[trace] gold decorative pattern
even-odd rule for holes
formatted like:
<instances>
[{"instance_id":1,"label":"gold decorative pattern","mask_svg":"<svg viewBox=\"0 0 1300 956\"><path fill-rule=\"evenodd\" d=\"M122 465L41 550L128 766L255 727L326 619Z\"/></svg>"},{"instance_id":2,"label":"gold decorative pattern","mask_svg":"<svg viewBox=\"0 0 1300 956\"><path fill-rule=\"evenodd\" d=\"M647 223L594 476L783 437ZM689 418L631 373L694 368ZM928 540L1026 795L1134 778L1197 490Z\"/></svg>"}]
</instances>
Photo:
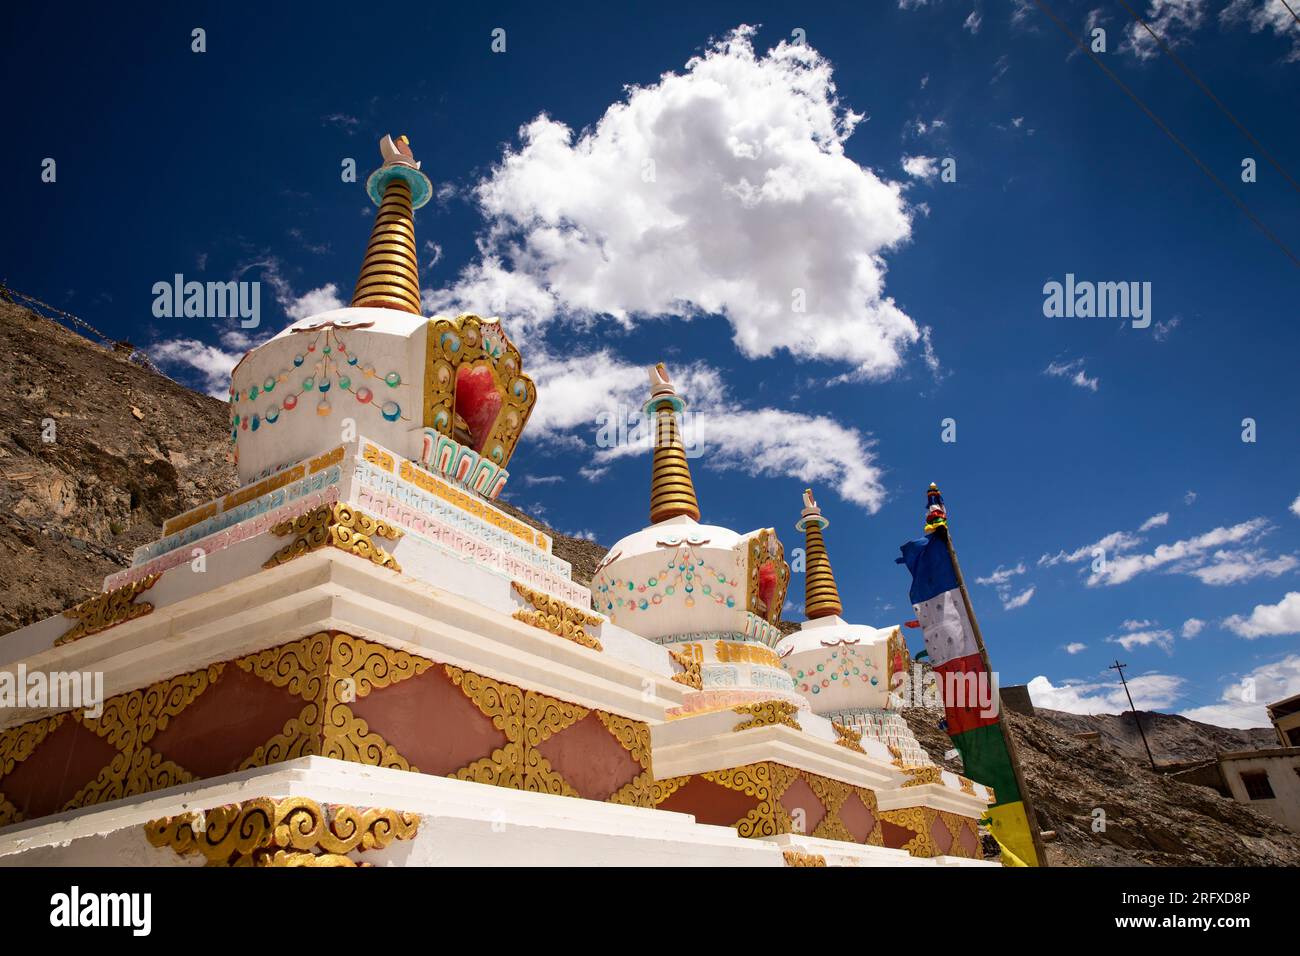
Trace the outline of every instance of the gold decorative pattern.
<instances>
[{"instance_id":1,"label":"gold decorative pattern","mask_svg":"<svg viewBox=\"0 0 1300 956\"><path fill-rule=\"evenodd\" d=\"M423 425L457 441L456 422L458 413L457 392L463 368L472 374L481 368L486 368L501 402L500 410L485 435L473 436L473 449L495 465L504 468L511 458L536 401L536 388L530 377L523 372L520 353L502 330L498 321L469 314L463 314L454 319L439 317L430 320L427 326Z\"/></svg>"},{"instance_id":2,"label":"gold decorative pattern","mask_svg":"<svg viewBox=\"0 0 1300 956\"><path fill-rule=\"evenodd\" d=\"M775 652L765 645L749 642L718 640L715 645L717 660L721 663L743 663L780 669L780 661Z\"/></svg>"},{"instance_id":3,"label":"gold decorative pattern","mask_svg":"<svg viewBox=\"0 0 1300 956\"><path fill-rule=\"evenodd\" d=\"M886 744L887 748L892 758L890 762L892 766L900 769L904 769L904 765L902 757L901 749L896 746L891 744Z\"/></svg>"},{"instance_id":4,"label":"gold decorative pattern","mask_svg":"<svg viewBox=\"0 0 1300 956\"><path fill-rule=\"evenodd\" d=\"M133 603L139 595L152 588L162 574L151 574L140 580L101 594L63 612L63 616L78 622L54 641L54 646L60 646L103 631L120 624L151 613L154 608L149 602Z\"/></svg>"},{"instance_id":5,"label":"gold decorative pattern","mask_svg":"<svg viewBox=\"0 0 1300 956\"><path fill-rule=\"evenodd\" d=\"M293 519L278 523L271 530L276 537L294 536L294 541L275 552L264 564L264 568L272 568L328 545L366 559L379 566L400 572L400 567L390 554L376 544L373 539L380 538L396 541L402 537L403 531L345 504L335 503L318 507Z\"/></svg>"},{"instance_id":6,"label":"gold decorative pattern","mask_svg":"<svg viewBox=\"0 0 1300 956\"><path fill-rule=\"evenodd\" d=\"M668 649L669 656L684 671L672 674L672 680L698 690L702 690L702 645L697 643L684 644L680 649Z\"/></svg>"},{"instance_id":7,"label":"gold decorative pattern","mask_svg":"<svg viewBox=\"0 0 1300 956\"><path fill-rule=\"evenodd\" d=\"M75 719L116 751L98 773L58 808L66 811L197 780L193 773L152 749L152 740L216 683L228 665L284 690L303 701L300 712L238 764L240 771L309 755L321 755L367 765L419 770L353 711L351 703L439 666L504 735L507 744L449 776L521 789L575 796L577 792L540 752L538 745L594 713L611 737L641 768L606 800L637 806L653 806L654 790L649 726L633 719L559 700L338 631L323 631L278 647L165 680L105 701L101 715L93 719L81 711L55 715L0 732L0 781L35 752L62 721ZM0 826L22 819L22 810L0 792Z\"/></svg>"},{"instance_id":8,"label":"gold decorative pattern","mask_svg":"<svg viewBox=\"0 0 1300 956\"><path fill-rule=\"evenodd\" d=\"M534 610L517 610L512 616L517 620L597 651L604 650L599 640L586 632L585 627L603 624L603 618L562 601L550 595L527 586L517 581L512 581L513 588Z\"/></svg>"},{"instance_id":9,"label":"gold decorative pattern","mask_svg":"<svg viewBox=\"0 0 1300 956\"><path fill-rule=\"evenodd\" d=\"M789 584L790 568L784 558L784 549L774 530L769 528L759 531L749 539L747 553L747 590L748 610L773 625L780 619ZM769 605L763 602L759 593L760 569L769 562L773 565L776 576L775 588ZM768 666L780 666L773 655L774 663Z\"/></svg>"},{"instance_id":10,"label":"gold decorative pattern","mask_svg":"<svg viewBox=\"0 0 1300 956\"><path fill-rule=\"evenodd\" d=\"M648 724L603 711L596 710L597 717L618 742L643 769L640 774L609 797L609 802L635 806L651 807L653 784L651 734Z\"/></svg>"},{"instance_id":11,"label":"gold decorative pattern","mask_svg":"<svg viewBox=\"0 0 1300 956\"><path fill-rule=\"evenodd\" d=\"M942 784L942 771L940 767L932 766L906 767L904 771L908 778L901 786L906 787L920 786L928 784Z\"/></svg>"},{"instance_id":12,"label":"gold decorative pattern","mask_svg":"<svg viewBox=\"0 0 1300 956\"><path fill-rule=\"evenodd\" d=\"M787 867L826 867L827 863L824 856L816 854L805 853L797 850L783 850L783 857Z\"/></svg>"},{"instance_id":13,"label":"gold decorative pattern","mask_svg":"<svg viewBox=\"0 0 1300 956\"><path fill-rule=\"evenodd\" d=\"M939 855L929 826L935 811L922 807L912 807L900 809L879 811L883 821L911 830L915 835L901 847L912 855L920 857L931 857Z\"/></svg>"},{"instance_id":14,"label":"gold decorative pattern","mask_svg":"<svg viewBox=\"0 0 1300 956\"><path fill-rule=\"evenodd\" d=\"M832 721L832 725L837 735L837 745L858 753L866 753L861 744L862 732L854 730L837 722Z\"/></svg>"},{"instance_id":15,"label":"gold decorative pattern","mask_svg":"<svg viewBox=\"0 0 1300 956\"><path fill-rule=\"evenodd\" d=\"M169 848L182 857L200 854L209 866L356 866L347 853L385 848L393 842L413 839L419 830L417 815L385 809L362 809L340 805L322 805L306 798L295 797L279 800L260 798L214 808L202 813L190 813L149 821L144 827L146 837L153 847Z\"/></svg>"},{"instance_id":16,"label":"gold decorative pattern","mask_svg":"<svg viewBox=\"0 0 1300 956\"><path fill-rule=\"evenodd\" d=\"M959 784L962 792L970 795L975 796L974 782L968 778L958 775Z\"/></svg>"},{"instance_id":17,"label":"gold decorative pattern","mask_svg":"<svg viewBox=\"0 0 1300 956\"><path fill-rule=\"evenodd\" d=\"M349 704L366 696L376 689L382 689L423 673L435 664L431 661L373 641L334 631L331 635L328 672L324 705L322 756L375 766L419 772L391 744L354 714Z\"/></svg>"},{"instance_id":18,"label":"gold decorative pattern","mask_svg":"<svg viewBox=\"0 0 1300 956\"><path fill-rule=\"evenodd\" d=\"M858 843L840 815L847 799L855 795L876 821L862 844L878 846L883 844L877 800L872 790L773 762L761 762L738 767L699 773L698 777L755 799L756 803L742 818L732 824L742 837L762 837L796 832L796 822L782 801L782 797L795 782L801 780L807 784L825 811L810 836L852 843ZM693 779L690 775L657 781L652 788L653 806L659 806Z\"/></svg>"},{"instance_id":19,"label":"gold decorative pattern","mask_svg":"<svg viewBox=\"0 0 1300 956\"><path fill-rule=\"evenodd\" d=\"M0 828L22 820L22 814L0 794Z\"/></svg>"},{"instance_id":20,"label":"gold decorative pattern","mask_svg":"<svg viewBox=\"0 0 1300 956\"><path fill-rule=\"evenodd\" d=\"M27 759L41 742L63 722L68 714L58 714L0 731L0 778L7 776L17 764Z\"/></svg>"},{"instance_id":21,"label":"gold decorative pattern","mask_svg":"<svg viewBox=\"0 0 1300 956\"><path fill-rule=\"evenodd\" d=\"M795 704L780 700L770 700L752 704L742 705L731 708L734 712L750 718L738 724L732 729L737 732L758 727L780 724L798 730L802 729L796 718L799 708Z\"/></svg>"}]
</instances>

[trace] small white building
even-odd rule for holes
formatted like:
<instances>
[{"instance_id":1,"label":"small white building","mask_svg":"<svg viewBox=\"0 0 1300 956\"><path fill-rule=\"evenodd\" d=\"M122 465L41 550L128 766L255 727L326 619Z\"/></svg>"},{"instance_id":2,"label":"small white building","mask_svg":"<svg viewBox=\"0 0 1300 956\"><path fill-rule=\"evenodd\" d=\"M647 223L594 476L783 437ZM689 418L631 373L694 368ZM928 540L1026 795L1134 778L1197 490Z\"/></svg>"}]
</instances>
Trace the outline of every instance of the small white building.
<instances>
[{"instance_id":1,"label":"small white building","mask_svg":"<svg viewBox=\"0 0 1300 956\"><path fill-rule=\"evenodd\" d=\"M1300 832L1300 745L1264 750L1250 750L1219 754L1219 763L1224 782L1235 800L1263 812L1294 831Z\"/></svg>"}]
</instances>

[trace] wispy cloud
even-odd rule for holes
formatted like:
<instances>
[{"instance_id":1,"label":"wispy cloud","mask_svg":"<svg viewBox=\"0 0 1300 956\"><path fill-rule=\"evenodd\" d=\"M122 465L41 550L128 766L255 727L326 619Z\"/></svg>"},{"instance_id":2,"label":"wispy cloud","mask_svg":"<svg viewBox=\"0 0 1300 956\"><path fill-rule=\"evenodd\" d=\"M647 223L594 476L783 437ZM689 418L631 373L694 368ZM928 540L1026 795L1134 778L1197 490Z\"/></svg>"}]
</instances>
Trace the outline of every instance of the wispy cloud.
<instances>
[{"instance_id":1,"label":"wispy cloud","mask_svg":"<svg viewBox=\"0 0 1300 956\"><path fill-rule=\"evenodd\" d=\"M1097 393L1099 386L1099 378L1087 375L1083 359L1076 359L1068 362L1053 361L1044 370L1044 374L1053 377L1064 378L1077 387Z\"/></svg>"}]
</instances>

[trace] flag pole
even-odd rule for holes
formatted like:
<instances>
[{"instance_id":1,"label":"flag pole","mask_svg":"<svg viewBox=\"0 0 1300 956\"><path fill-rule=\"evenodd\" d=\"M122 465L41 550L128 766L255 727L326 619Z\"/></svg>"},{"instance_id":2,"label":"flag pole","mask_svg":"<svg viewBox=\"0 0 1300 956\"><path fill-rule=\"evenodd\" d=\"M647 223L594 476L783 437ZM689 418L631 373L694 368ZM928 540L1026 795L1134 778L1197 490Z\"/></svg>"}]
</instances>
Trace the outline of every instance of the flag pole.
<instances>
[{"instance_id":1,"label":"flag pole","mask_svg":"<svg viewBox=\"0 0 1300 956\"><path fill-rule=\"evenodd\" d=\"M1010 731L1005 709L1002 705L999 688L999 725L1020 793L1039 866L1044 867L1049 866L1032 802L1022 772L1014 738ZM948 551L965 608L986 673L992 678L993 674L987 650L960 566L946 519L946 511L933 533L941 533ZM929 489L937 493L937 486L932 482Z\"/></svg>"}]
</instances>

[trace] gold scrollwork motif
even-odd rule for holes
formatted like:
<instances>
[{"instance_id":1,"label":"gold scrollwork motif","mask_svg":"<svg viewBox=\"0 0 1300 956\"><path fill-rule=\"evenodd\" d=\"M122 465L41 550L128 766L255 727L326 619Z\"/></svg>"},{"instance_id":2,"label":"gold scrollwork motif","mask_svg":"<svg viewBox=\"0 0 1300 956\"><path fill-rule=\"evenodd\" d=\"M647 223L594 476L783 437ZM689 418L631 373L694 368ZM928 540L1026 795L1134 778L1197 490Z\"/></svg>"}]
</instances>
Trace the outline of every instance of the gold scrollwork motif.
<instances>
[{"instance_id":1,"label":"gold scrollwork motif","mask_svg":"<svg viewBox=\"0 0 1300 956\"><path fill-rule=\"evenodd\" d=\"M915 807L901 809L880 811L881 818L885 821L912 831L914 836L901 847L913 856L922 857L932 857L939 854L930 829L930 824L937 812L929 808Z\"/></svg>"},{"instance_id":2,"label":"gold scrollwork motif","mask_svg":"<svg viewBox=\"0 0 1300 956\"><path fill-rule=\"evenodd\" d=\"M679 666L683 668L682 672L673 674L671 680L698 690L702 689L702 662L698 657L686 651L669 649L668 653L671 659Z\"/></svg>"},{"instance_id":3,"label":"gold scrollwork motif","mask_svg":"<svg viewBox=\"0 0 1300 956\"><path fill-rule=\"evenodd\" d=\"M162 574L151 574L142 579L99 595L63 612L63 616L78 622L54 641L54 646L60 646L103 631L120 624L151 613L154 608L150 602L133 603L139 595L152 588Z\"/></svg>"},{"instance_id":4,"label":"gold scrollwork motif","mask_svg":"<svg viewBox=\"0 0 1300 956\"><path fill-rule=\"evenodd\" d=\"M331 632L328 675L324 702L323 737L321 752L323 756L371 765L419 772L414 766L364 720L356 716L349 704L370 694L372 690L385 688L425 672L434 662L381 644L340 632Z\"/></svg>"},{"instance_id":5,"label":"gold scrollwork motif","mask_svg":"<svg viewBox=\"0 0 1300 956\"><path fill-rule=\"evenodd\" d=\"M866 753L861 744L862 733L832 720L832 725L837 735L837 745L858 753Z\"/></svg>"},{"instance_id":6,"label":"gold scrollwork motif","mask_svg":"<svg viewBox=\"0 0 1300 956\"><path fill-rule=\"evenodd\" d=\"M341 805L323 805L302 797L277 800L262 798L214 808L202 813L190 813L149 821L144 827L147 840L157 848L169 848L181 856L202 855L209 866L356 866L347 853L383 848L395 841L410 840L419 832L417 815L385 809L362 809Z\"/></svg>"},{"instance_id":7,"label":"gold scrollwork motif","mask_svg":"<svg viewBox=\"0 0 1300 956\"><path fill-rule=\"evenodd\" d=\"M958 775L961 792L974 796L975 794L974 782L968 778Z\"/></svg>"},{"instance_id":8,"label":"gold scrollwork motif","mask_svg":"<svg viewBox=\"0 0 1300 956\"><path fill-rule=\"evenodd\" d=\"M787 867L826 867L827 863L824 856L816 854L805 853L797 850L783 850L783 857Z\"/></svg>"},{"instance_id":9,"label":"gold scrollwork motif","mask_svg":"<svg viewBox=\"0 0 1300 956\"><path fill-rule=\"evenodd\" d=\"M0 827L7 826L13 823L20 822L23 818L21 812L12 804L7 801L1 793L0 795Z\"/></svg>"},{"instance_id":10,"label":"gold scrollwork motif","mask_svg":"<svg viewBox=\"0 0 1300 956\"><path fill-rule=\"evenodd\" d=\"M757 805L735 824L739 835L746 838L770 836L789 831L790 827L789 817L777 798L788 784L782 771L797 773L779 765L763 762L717 771L706 771L700 775L705 779L757 799ZM773 779L774 768L781 774L784 785L777 788Z\"/></svg>"},{"instance_id":11,"label":"gold scrollwork motif","mask_svg":"<svg viewBox=\"0 0 1300 956\"><path fill-rule=\"evenodd\" d=\"M750 718L736 725L733 730L737 732L758 727L781 724L797 730L802 729L796 718L799 708L794 703L778 700L770 700L752 704L742 705L732 708L734 712Z\"/></svg>"},{"instance_id":12,"label":"gold scrollwork motif","mask_svg":"<svg viewBox=\"0 0 1300 956\"><path fill-rule=\"evenodd\" d=\"M518 610L512 616L517 620L597 651L604 650L599 640L586 632L585 626L596 626L603 622L602 618L590 612L568 604L543 592L531 588L517 581L512 581L513 588L534 610Z\"/></svg>"},{"instance_id":13,"label":"gold scrollwork motif","mask_svg":"<svg viewBox=\"0 0 1300 956\"><path fill-rule=\"evenodd\" d=\"M904 767L904 772L908 778L901 786L906 787L919 786L929 784L942 784L942 769L936 766Z\"/></svg>"},{"instance_id":14,"label":"gold scrollwork motif","mask_svg":"<svg viewBox=\"0 0 1300 956\"><path fill-rule=\"evenodd\" d=\"M47 736L61 725L67 714L58 714L0 731L0 779L8 775L17 764L27 759Z\"/></svg>"},{"instance_id":15,"label":"gold scrollwork motif","mask_svg":"<svg viewBox=\"0 0 1300 956\"><path fill-rule=\"evenodd\" d=\"M595 714L623 748L643 768L640 774L609 797L608 802L637 806L650 807L654 805L652 801L654 783L652 765L651 733L648 724L596 709Z\"/></svg>"},{"instance_id":16,"label":"gold scrollwork motif","mask_svg":"<svg viewBox=\"0 0 1300 956\"><path fill-rule=\"evenodd\" d=\"M293 541L275 552L262 566L268 569L281 565L303 555L327 546L335 547L368 560L379 566L400 572L400 567L392 556L375 542L375 537L396 541L404 535L401 530L383 521L373 518L346 504L335 503L320 506L295 518L275 525L271 532L278 537L293 536Z\"/></svg>"}]
</instances>

